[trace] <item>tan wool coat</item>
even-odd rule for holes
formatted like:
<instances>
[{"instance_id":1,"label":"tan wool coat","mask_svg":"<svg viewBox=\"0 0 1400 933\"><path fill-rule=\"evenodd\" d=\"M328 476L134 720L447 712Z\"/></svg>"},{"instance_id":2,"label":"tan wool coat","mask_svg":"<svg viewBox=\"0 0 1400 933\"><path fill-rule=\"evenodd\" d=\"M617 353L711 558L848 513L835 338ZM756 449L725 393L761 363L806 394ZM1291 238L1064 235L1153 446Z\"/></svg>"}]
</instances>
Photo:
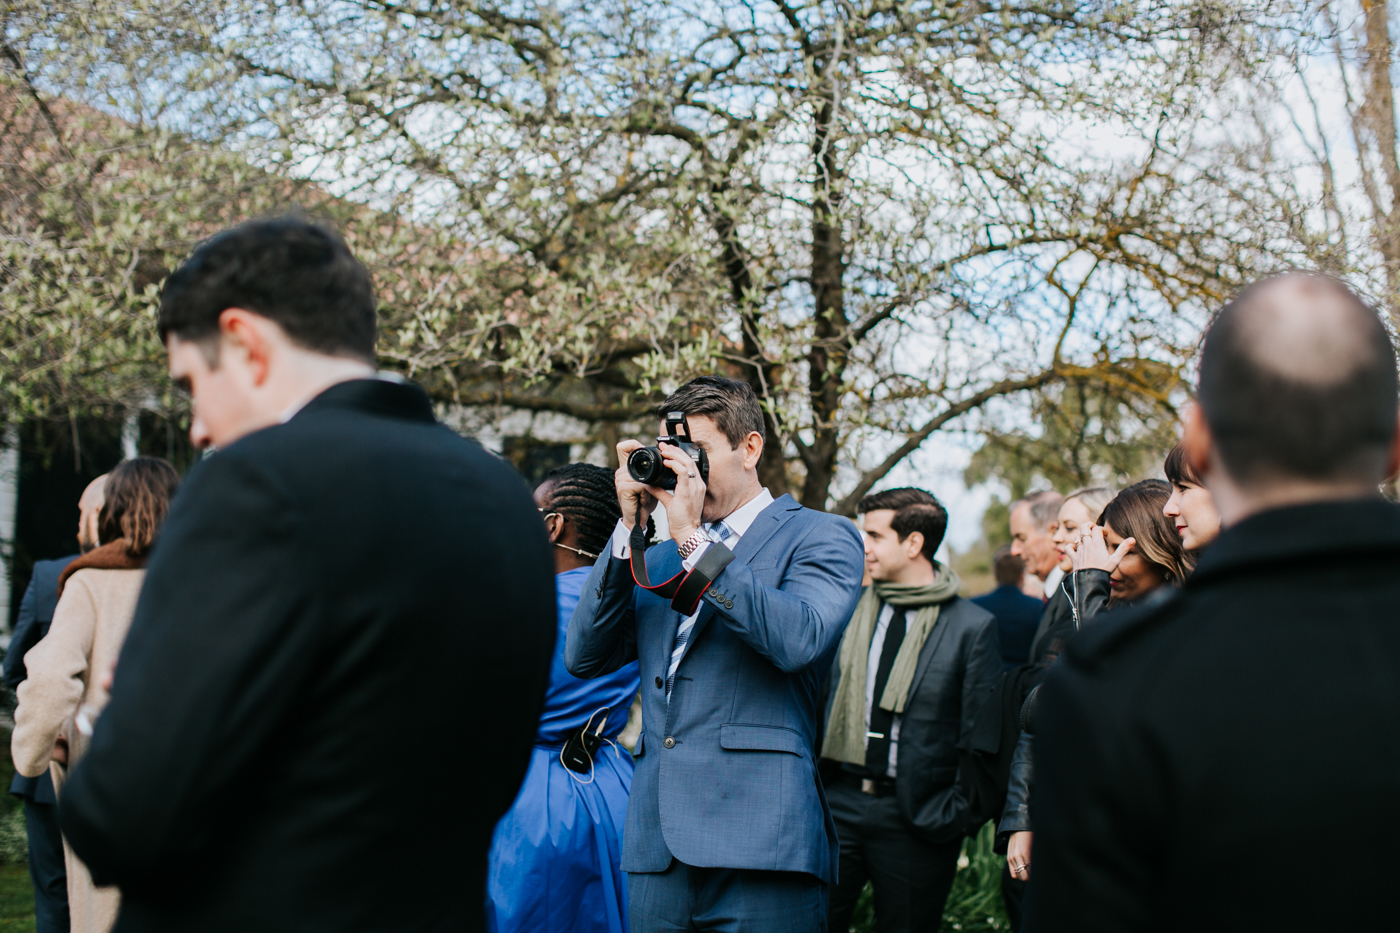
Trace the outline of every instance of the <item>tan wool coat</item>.
<instances>
[{"instance_id":1,"label":"tan wool coat","mask_svg":"<svg viewBox=\"0 0 1400 933\"><path fill-rule=\"evenodd\" d=\"M109 699L100 682L117 659L133 617L145 570L86 569L77 570L66 582L48 634L25 654L27 677L19 688L11 750L17 772L36 777L49 767L59 795L66 769L50 759L57 739L62 736L68 741L70 766L80 757L87 743L74 724L78 712L85 704L93 717ZM79 861L65 840L65 852L72 933L108 933L115 921L120 899L116 888L95 888L87 868Z\"/></svg>"}]
</instances>

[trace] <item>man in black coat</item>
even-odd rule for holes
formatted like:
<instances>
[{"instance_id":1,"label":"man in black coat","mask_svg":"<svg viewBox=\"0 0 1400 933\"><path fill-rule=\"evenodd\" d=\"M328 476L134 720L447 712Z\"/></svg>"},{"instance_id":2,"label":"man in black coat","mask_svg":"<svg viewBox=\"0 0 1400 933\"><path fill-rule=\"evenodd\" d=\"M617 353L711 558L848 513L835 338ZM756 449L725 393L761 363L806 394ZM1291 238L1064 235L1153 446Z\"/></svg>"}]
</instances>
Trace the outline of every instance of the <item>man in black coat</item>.
<instances>
[{"instance_id":1,"label":"man in black coat","mask_svg":"<svg viewBox=\"0 0 1400 933\"><path fill-rule=\"evenodd\" d=\"M122 887L118 931L455 931L483 929L486 857L495 822L511 803L525 772L549 669L556 626L551 554L528 491L508 466L436 422L428 398L415 386L374 375L375 310L368 274L334 234L299 219L247 223L202 245L164 286L160 320L173 378L192 393L192 439L218 450L193 469L175 502L154 553L105 712L60 797L62 830L97 882Z\"/></svg>"},{"instance_id":2,"label":"man in black coat","mask_svg":"<svg viewBox=\"0 0 1400 933\"><path fill-rule=\"evenodd\" d=\"M876 925L886 933L938 930L964 836L977 831L979 821L957 781L959 750L967 746L975 717L1001 675L996 623L991 614L956 594L961 583L954 571L933 559L946 531L947 514L937 499L924 490L903 487L866 496L857 506L864 519L866 561L872 578L845 633L833 671L821 768L840 845L839 877L830 897L829 931L847 931L856 902L867 881L871 882Z\"/></svg>"},{"instance_id":3,"label":"man in black coat","mask_svg":"<svg viewBox=\"0 0 1400 933\"><path fill-rule=\"evenodd\" d=\"M1046 681L1036 713L1034 842L1026 931L1124 931L1379 930L1395 924L1393 841L1400 832L1400 746L1392 739L1400 712L1400 510L1379 498L1377 484L1400 468L1396 439L1397 383L1394 349L1379 317L1341 284L1319 276L1289 275L1252 285L1221 312L1207 334L1200 361L1199 405L1187 417L1185 443L1190 464L1210 489L1226 526L1181 592L1161 605L1109 616L1076 638Z\"/></svg>"}]
</instances>

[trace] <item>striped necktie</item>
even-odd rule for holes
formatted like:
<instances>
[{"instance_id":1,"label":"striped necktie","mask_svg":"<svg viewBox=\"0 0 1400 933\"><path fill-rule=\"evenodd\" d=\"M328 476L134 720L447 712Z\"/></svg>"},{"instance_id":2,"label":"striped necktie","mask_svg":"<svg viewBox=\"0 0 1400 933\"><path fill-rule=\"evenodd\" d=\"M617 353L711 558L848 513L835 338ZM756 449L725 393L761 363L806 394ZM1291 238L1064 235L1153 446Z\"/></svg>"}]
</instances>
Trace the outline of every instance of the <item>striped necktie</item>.
<instances>
[{"instance_id":1,"label":"striped necktie","mask_svg":"<svg viewBox=\"0 0 1400 933\"><path fill-rule=\"evenodd\" d=\"M682 620L678 630L670 660L666 682L666 697L669 702L679 664L684 655L691 632L699 616L699 609L694 614ZM713 523L707 531L711 541L717 543L724 543L734 536L732 530L723 522Z\"/></svg>"}]
</instances>

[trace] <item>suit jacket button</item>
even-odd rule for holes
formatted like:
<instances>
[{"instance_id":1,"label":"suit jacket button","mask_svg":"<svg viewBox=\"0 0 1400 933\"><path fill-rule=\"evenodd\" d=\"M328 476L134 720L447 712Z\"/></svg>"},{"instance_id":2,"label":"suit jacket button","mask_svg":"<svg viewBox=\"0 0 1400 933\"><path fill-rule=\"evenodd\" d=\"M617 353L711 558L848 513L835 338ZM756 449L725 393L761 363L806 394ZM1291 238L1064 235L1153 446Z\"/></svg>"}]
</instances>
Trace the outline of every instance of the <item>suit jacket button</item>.
<instances>
[{"instance_id":1,"label":"suit jacket button","mask_svg":"<svg viewBox=\"0 0 1400 933\"><path fill-rule=\"evenodd\" d=\"M733 609L734 605L732 600L725 600L725 607L728 609Z\"/></svg>"},{"instance_id":2,"label":"suit jacket button","mask_svg":"<svg viewBox=\"0 0 1400 933\"><path fill-rule=\"evenodd\" d=\"M663 744L664 748L673 748L675 745L675 739L669 736L664 739Z\"/></svg>"},{"instance_id":3,"label":"suit jacket button","mask_svg":"<svg viewBox=\"0 0 1400 933\"><path fill-rule=\"evenodd\" d=\"M656 688L660 689L664 687L664 681L660 676L656 676L654 680Z\"/></svg>"}]
</instances>

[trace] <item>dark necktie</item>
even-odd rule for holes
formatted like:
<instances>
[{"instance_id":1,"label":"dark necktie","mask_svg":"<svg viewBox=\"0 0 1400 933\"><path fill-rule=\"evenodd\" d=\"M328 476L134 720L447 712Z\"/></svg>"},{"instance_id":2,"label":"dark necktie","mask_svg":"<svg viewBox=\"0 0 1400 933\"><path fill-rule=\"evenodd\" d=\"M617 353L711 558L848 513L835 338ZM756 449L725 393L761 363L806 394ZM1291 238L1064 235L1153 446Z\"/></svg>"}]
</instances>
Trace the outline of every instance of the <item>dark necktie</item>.
<instances>
[{"instance_id":1,"label":"dark necktie","mask_svg":"<svg viewBox=\"0 0 1400 933\"><path fill-rule=\"evenodd\" d=\"M888 624L881 649L874 687L873 700L867 739L866 768L876 776L884 776L888 770L890 734L894 716L892 712L880 708L880 702L906 631L906 609L896 608Z\"/></svg>"}]
</instances>

